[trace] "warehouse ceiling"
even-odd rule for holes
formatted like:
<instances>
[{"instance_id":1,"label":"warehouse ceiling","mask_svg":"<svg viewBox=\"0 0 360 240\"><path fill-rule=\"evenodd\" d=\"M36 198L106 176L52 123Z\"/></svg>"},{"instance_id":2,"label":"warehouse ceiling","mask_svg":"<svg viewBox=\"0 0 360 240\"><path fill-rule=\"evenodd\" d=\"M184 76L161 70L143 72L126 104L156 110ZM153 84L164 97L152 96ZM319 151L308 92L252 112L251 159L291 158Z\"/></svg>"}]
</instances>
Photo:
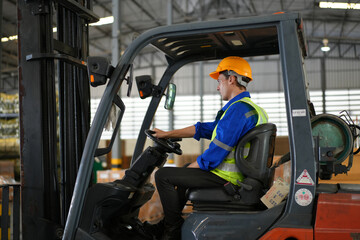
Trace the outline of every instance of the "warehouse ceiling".
<instances>
[{"instance_id":1,"label":"warehouse ceiling","mask_svg":"<svg viewBox=\"0 0 360 240\"><path fill-rule=\"evenodd\" d=\"M140 33L148 29L164 25L188 22L203 21L272 14L278 12L300 12L303 18L308 44L309 58L320 57L347 58L360 59L360 9L324 9L319 7L319 0L171 0L121 0L120 5L120 21L121 25L120 36L121 50L125 49L130 42ZM6 42L2 41L2 58L1 73L3 81L0 85L0 89L15 87L16 83L11 83L10 78L14 78L17 72L17 40L8 39ZM90 55L111 57L112 23L103 25L90 27ZM16 0L3 0L2 38L16 36L17 32L17 13ZM101 18L112 16L113 4L111 0L92 0L94 13ZM324 45L323 38L327 39L331 50L325 53L319 50ZM360 0L353 0L349 1L343 0L343 2L360 3ZM171 15L168 14L171 7Z\"/></svg>"}]
</instances>

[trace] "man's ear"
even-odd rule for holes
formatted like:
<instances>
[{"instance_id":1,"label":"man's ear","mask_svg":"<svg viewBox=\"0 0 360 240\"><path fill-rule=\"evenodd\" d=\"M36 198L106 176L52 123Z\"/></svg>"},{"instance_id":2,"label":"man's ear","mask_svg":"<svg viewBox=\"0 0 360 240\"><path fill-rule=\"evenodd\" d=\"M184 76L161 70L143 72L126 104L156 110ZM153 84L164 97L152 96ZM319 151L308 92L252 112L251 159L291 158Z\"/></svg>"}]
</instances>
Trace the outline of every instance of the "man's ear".
<instances>
[{"instance_id":1,"label":"man's ear","mask_svg":"<svg viewBox=\"0 0 360 240\"><path fill-rule=\"evenodd\" d=\"M230 74L229 79L230 84L235 84L236 85L237 80L235 76L231 75Z\"/></svg>"}]
</instances>

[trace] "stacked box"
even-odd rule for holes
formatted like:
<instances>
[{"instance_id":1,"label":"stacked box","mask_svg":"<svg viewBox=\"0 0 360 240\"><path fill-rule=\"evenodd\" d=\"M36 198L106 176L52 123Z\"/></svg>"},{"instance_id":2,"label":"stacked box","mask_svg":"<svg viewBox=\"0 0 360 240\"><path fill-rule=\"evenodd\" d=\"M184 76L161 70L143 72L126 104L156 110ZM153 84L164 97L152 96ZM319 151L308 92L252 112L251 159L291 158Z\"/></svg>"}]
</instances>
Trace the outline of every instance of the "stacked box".
<instances>
[{"instance_id":1,"label":"stacked box","mask_svg":"<svg viewBox=\"0 0 360 240\"><path fill-rule=\"evenodd\" d=\"M19 111L19 99L18 94L10 94L0 93L0 113L5 113L3 114L12 113L18 113Z\"/></svg>"},{"instance_id":2,"label":"stacked box","mask_svg":"<svg viewBox=\"0 0 360 240\"><path fill-rule=\"evenodd\" d=\"M11 172L8 172L7 167L10 162L3 159L17 158L17 163L20 161L18 159L20 154L19 127L19 121L18 117L19 109L19 99L18 94L10 94L0 93L0 149L0 176L10 176L14 179L14 162L16 161L11 161ZM1 172L3 172L7 170L6 175L1 175ZM19 177L19 174L15 175ZM17 164L18 167L20 164Z\"/></svg>"},{"instance_id":3,"label":"stacked box","mask_svg":"<svg viewBox=\"0 0 360 240\"><path fill-rule=\"evenodd\" d=\"M126 169L123 169L119 170L110 170L109 177L109 181L112 182L116 180L118 180L122 179L125 174Z\"/></svg>"},{"instance_id":4,"label":"stacked box","mask_svg":"<svg viewBox=\"0 0 360 240\"><path fill-rule=\"evenodd\" d=\"M14 171L15 161L13 160L1 160L0 163L0 176L5 176L13 178L14 176Z\"/></svg>"},{"instance_id":5,"label":"stacked box","mask_svg":"<svg viewBox=\"0 0 360 240\"><path fill-rule=\"evenodd\" d=\"M181 155L176 158L175 162L177 167L182 167L187 164L194 162L195 162L198 156L199 155L194 155L189 154L185 155Z\"/></svg>"},{"instance_id":6,"label":"stacked box","mask_svg":"<svg viewBox=\"0 0 360 240\"><path fill-rule=\"evenodd\" d=\"M20 142L18 138L0 138L0 156L19 156L20 148Z\"/></svg>"},{"instance_id":7,"label":"stacked box","mask_svg":"<svg viewBox=\"0 0 360 240\"><path fill-rule=\"evenodd\" d=\"M119 170L98 170L97 173L97 183L113 182L114 181L120 179L122 179L125 174L126 169L123 169Z\"/></svg>"},{"instance_id":8,"label":"stacked box","mask_svg":"<svg viewBox=\"0 0 360 240\"><path fill-rule=\"evenodd\" d=\"M0 185L12 184L16 183L14 179L14 160L3 160L1 161L0 162ZM10 188L9 196L9 200L12 200L13 196L13 190L14 189ZM2 198L2 188L0 188L0 202Z\"/></svg>"},{"instance_id":9,"label":"stacked box","mask_svg":"<svg viewBox=\"0 0 360 240\"><path fill-rule=\"evenodd\" d=\"M14 138L14 137L18 138L19 136L19 119L17 118L13 118L11 119L0 119L0 138Z\"/></svg>"},{"instance_id":10,"label":"stacked box","mask_svg":"<svg viewBox=\"0 0 360 240\"><path fill-rule=\"evenodd\" d=\"M96 170L97 178L97 183L103 183L110 182L109 179L110 179L109 176L109 170L98 170L97 172Z\"/></svg>"}]
</instances>

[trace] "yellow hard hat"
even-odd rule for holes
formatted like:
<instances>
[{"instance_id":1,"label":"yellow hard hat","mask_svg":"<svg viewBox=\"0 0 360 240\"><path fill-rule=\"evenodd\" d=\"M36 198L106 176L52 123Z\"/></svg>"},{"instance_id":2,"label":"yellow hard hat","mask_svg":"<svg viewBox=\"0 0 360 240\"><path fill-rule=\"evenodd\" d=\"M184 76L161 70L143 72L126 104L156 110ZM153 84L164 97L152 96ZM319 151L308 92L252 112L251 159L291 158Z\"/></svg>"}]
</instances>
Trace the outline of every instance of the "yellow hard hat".
<instances>
[{"instance_id":1,"label":"yellow hard hat","mask_svg":"<svg viewBox=\"0 0 360 240\"><path fill-rule=\"evenodd\" d=\"M220 72L228 70L229 71L231 70L242 76L249 78L251 82L252 80L252 73L251 68L248 62L242 58L237 56L231 56L224 58L219 64L216 70L216 71L210 73L209 75L216 80L218 79L219 75Z\"/></svg>"}]
</instances>

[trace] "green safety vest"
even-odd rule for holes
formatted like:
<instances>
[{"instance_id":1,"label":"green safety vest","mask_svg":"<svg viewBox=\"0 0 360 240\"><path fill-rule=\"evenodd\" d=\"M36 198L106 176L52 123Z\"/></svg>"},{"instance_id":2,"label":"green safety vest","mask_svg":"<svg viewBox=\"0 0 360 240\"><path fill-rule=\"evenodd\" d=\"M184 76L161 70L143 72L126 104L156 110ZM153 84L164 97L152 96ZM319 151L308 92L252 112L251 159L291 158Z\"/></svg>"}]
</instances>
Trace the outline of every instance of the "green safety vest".
<instances>
[{"instance_id":1,"label":"green safety vest","mask_svg":"<svg viewBox=\"0 0 360 240\"><path fill-rule=\"evenodd\" d=\"M235 163L235 154L236 146L229 146L223 143L216 139L217 124L213 131L211 141L216 145L230 152L224 160L215 169L211 170L211 172L232 183L239 186L238 179L241 183L243 181L244 177L240 171L237 167ZM239 102L243 102L248 104L255 109L248 112L244 114L246 118L250 117L254 115L258 115L258 120L256 126L263 124L268 122L268 116L265 110L253 103L249 97L245 97L231 104L225 111L221 117L220 120L224 117L228 109L234 104ZM249 141L245 146L244 152L244 156L247 157L250 147Z\"/></svg>"}]
</instances>

